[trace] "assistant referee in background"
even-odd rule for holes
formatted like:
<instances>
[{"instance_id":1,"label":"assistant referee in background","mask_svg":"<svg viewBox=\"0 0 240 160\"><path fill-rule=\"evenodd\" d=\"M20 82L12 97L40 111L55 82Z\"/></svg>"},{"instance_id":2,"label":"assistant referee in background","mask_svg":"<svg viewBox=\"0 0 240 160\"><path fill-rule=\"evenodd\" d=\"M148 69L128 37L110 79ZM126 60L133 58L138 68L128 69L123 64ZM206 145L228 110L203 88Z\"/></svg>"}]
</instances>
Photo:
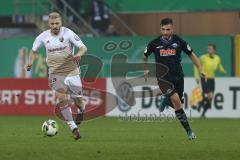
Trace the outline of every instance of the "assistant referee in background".
<instances>
[{"instance_id":1,"label":"assistant referee in background","mask_svg":"<svg viewBox=\"0 0 240 160\"><path fill-rule=\"evenodd\" d=\"M200 111L202 107L203 109L203 113L202 111L201 117L205 118L206 111L211 108L211 103L214 95L215 87L215 73L217 70L225 74L226 74L226 72L222 65L220 57L216 54L216 45L211 43L207 45L207 53L203 54L200 58L200 62L203 68L203 72L206 74L207 80L206 82L203 78L200 78L199 80L199 73L196 67L194 65L194 74L197 84L201 83L203 94L203 99L198 108L198 111Z\"/></svg>"}]
</instances>

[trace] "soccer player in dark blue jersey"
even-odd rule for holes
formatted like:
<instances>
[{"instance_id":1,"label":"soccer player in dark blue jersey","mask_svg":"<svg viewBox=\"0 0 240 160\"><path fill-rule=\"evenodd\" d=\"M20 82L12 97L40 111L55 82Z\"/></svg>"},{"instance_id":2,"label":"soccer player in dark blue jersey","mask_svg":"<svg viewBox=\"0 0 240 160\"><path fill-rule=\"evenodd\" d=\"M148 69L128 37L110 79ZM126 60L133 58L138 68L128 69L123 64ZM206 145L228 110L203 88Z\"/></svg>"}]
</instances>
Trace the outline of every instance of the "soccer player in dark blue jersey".
<instances>
[{"instance_id":1,"label":"soccer player in dark blue jersey","mask_svg":"<svg viewBox=\"0 0 240 160\"><path fill-rule=\"evenodd\" d=\"M166 106L170 106L175 109L176 116L180 121L182 125L186 131L189 139L191 140L196 138L196 137L190 126L186 115L182 107L182 103L184 102L183 98L184 84L184 76L181 64L181 52L184 51L189 57L197 67L199 72L201 76L204 76L201 65L197 57L194 53L192 48L182 39L178 36L173 33L173 22L171 18L166 18L161 20L161 35L149 43L144 52L143 60L144 64L144 77L146 82L148 76L148 72L147 61L149 56L154 53L156 64L156 75L158 82L159 87L163 94L161 98L160 112L162 112ZM163 66L168 69L165 74L166 68L165 70ZM171 85L169 85L165 81L170 82Z\"/></svg>"}]
</instances>

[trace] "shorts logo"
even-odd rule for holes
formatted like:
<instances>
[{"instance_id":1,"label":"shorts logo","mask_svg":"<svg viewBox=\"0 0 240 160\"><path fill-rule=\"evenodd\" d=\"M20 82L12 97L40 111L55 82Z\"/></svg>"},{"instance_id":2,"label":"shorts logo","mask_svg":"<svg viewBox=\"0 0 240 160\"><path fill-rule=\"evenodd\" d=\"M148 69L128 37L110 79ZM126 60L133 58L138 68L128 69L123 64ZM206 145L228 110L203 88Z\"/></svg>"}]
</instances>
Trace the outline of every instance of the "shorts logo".
<instances>
[{"instance_id":1,"label":"shorts logo","mask_svg":"<svg viewBox=\"0 0 240 160\"><path fill-rule=\"evenodd\" d=\"M167 94L169 94L173 91L170 89L168 89L166 93Z\"/></svg>"},{"instance_id":2,"label":"shorts logo","mask_svg":"<svg viewBox=\"0 0 240 160\"><path fill-rule=\"evenodd\" d=\"M49 78L48 81L48 85L51 89L55 90L55 84L57 80L56 78Z\"/></svg>"}]
</instances>

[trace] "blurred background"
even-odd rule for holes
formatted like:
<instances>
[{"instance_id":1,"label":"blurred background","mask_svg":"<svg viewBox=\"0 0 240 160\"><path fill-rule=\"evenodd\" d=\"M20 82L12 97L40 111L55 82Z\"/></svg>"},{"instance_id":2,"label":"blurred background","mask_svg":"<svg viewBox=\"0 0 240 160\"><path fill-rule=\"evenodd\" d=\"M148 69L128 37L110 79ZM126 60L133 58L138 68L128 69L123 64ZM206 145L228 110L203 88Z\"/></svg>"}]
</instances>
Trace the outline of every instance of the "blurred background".
<instances>
[{"instance_id":1,"label":"blurred background","mask_svg":"<svg viewBox=\"0 0 240 160\"><path fill-rule=\"evenodd\" d=\"M212 43L216 44L218 54L222 60L223 67L228 71L226 75L217 72L217 77L221 78L216 83L217 92L224 94L224 106L230 108L235 117L239 117L240 97L238 91L240 82L238 78L232 79L231 78L240 76L240 37L238 34L240 31L240 2L233 0L170 0L172 1L164 0L96 0L7 0L9 1L0 0L0 45L1 51L0 66L0 77L2 81L5 91L9 89L9 78L17 89L19 86L15 78L47 78L47 69L45 61L46 56L44 49L39 50L33 68L32 72L26 72L25 67L28 62L28 53L36 36L48 28L47 22L49 13L53 11L59 12L63 18L63 25L71 29L79 35L88 48L87 57L82 59L82 63L92 66L96 65L96 58L101 60L100 66L94 67L101 70L84 74L88 68L86 65L81 66L83 78L95 78L104 79L107 92L112 88L108 81L111 77L111 64L115 54L125 54L130 62L141 62L143 51L148 42L160 34L160 22L162 18L169 17L173 19L175 33L183 37L190 45L198 56L207 53L207 44ZM189 58L183 54L182 61L185 76L189 78L188 86L185 90L189 95L196 84L193 78L193 65ZM2 104L1 107L5 105L13 105L14 98L2 91L8 103ZM128 65L119 60L118 65L120 70L127 70ZM218 112L213 112L210 116L224 116ZM31 89L31 84L27 81L22 83ZM19 103L22 102L24 106L29 106L20 98ZM154 62L153 55L149 60ZM238 88L234 90L230 90L231 87ZM232 84L239 84L234 86L229 86ZM114 76L121 76L116 73ZM237 107L238 112L234 111Z\"/></svg>"},{"instance_id":2,"label":"blurred background","mask_svg":"<svg viewBox=\"0 0 240 160\"><path fill-rule=\"evenodd\" d=\"M0 0L0 143L0 159L8 160L57 159L63 160L80 158L93 160L98 159L120 159L145 159L170 159L192 159L197 160L208 159L225 160L239 159L240 155L239 133L240 101L240 0L234 0ZM159 113L160 96L151 96L158 86L151 86L144 83L141 60L143 52L148 42L160 34L160 20L166 17L173 18L175 32L188 42L198 57L207 53L207 45L211 43L215 44L223 66L226 70L227 74L216 72L215 89L212 105L207 111L204 118L200 118L203 111L190 105L190 98L197 86L193 72L193 65L187 54L182 54L182 64L185 76L184 110L197 137L193 142L189 142L183 129L175 117L174 110L167 107L163 113ZM34 64L31 72L26 72L26 67L30 50L35 37L48 28L48 14L56 10L62 15L63 25L69 28L78 34L88 49L87 54L83 56L80 63L83 86L84 100L87 106L84 118L95 120L83 122L80 127L83 139L74 143L70 131L65 122L57 118L55 110L55 99L54 94L48 86L45 48L37 51ZM42 123L48 119L55 119L60 126L59 133L53 137L43 137L41 130ZM139 92L138 97L130 93L134 90ZM154 62L154 56L149 56L150 62ZM135 78L134 84L130 83L130 78ZM139 86L133 86L136 81Z\"/></svg>"}]
</instances>

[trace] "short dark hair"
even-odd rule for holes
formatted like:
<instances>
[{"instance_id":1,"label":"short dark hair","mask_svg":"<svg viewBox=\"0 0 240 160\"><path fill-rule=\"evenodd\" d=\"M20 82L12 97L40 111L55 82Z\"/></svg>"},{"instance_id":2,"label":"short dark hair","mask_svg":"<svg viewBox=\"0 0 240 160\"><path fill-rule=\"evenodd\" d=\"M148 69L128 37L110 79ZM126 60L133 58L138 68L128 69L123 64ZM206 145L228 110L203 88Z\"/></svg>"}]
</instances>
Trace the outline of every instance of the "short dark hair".
<instances>
[{"instance_id":1,"label":"short dark hair","mask_svg":"<svg viewBox=\"0 0 240 160\"><path fill-rule=\"evenodd\" d=\"M165 18L161 20L161 24L162 26L165 25L173 24L173 20L170 18Z\"/></svg>"},{"instance_id":2,"label":"short dark hair","mask_svg":"<svg viewBox=\"0 0 240 160\"><path fill-rule=\"evenodd\" d=\"M216 45L212 43L209 43L208 46L210 46L214 48L215 51L216 49Z\"/></svg>"}]
</instances>

